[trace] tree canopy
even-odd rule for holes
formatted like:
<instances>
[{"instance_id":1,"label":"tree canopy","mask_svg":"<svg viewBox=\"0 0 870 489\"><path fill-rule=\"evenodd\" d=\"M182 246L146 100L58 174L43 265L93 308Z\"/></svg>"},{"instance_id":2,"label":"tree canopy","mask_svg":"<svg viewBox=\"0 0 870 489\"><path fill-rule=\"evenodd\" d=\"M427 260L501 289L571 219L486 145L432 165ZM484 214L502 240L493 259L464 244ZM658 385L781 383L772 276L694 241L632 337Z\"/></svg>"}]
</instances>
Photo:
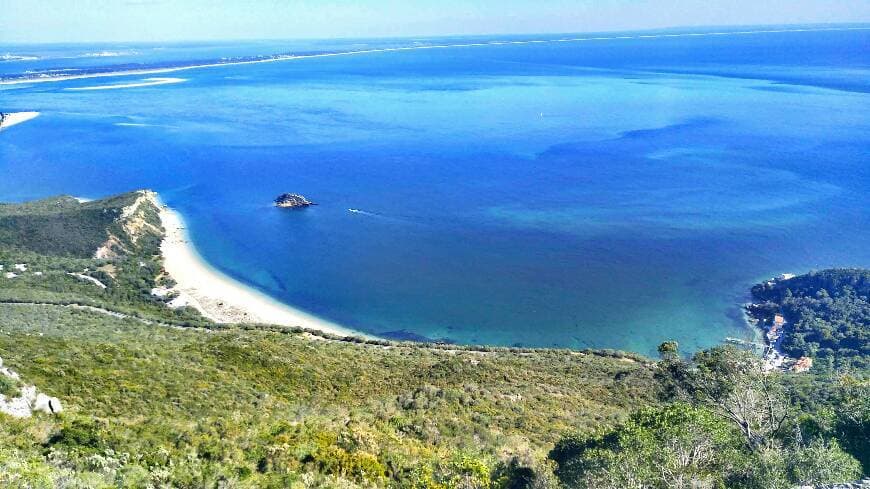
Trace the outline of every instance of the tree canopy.
<instances>
[{"instance_id":1,"label":"tree canopy","mask_svg":"<svg viewBox=\"0 0 870 489\"><path fill-rule=\"evenodd\" d=\"M782 347L787 354L794 357L808 356L817 358L834 368L848 369L854 373L870 372L870 271L861 269L833 269L810 273L785 280L778 280L757 285L751 290L755 299L771 305L782 313L788 322L784 332Z\"/></svg>"}]
</instances>

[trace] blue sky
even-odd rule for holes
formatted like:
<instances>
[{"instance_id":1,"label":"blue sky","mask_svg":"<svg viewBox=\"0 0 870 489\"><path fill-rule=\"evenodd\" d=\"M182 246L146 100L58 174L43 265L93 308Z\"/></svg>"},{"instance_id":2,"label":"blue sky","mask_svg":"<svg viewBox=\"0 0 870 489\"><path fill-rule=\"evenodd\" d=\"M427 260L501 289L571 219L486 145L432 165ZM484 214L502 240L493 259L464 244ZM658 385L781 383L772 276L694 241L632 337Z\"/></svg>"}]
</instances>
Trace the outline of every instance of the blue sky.
<instances>
[{"instance_id":1,"label":"blue sky","mask_svg":"<svg viewBox=\"0 0 870 489\"><path fill-rule=\"evenodd\" d=\"M870 0L458 0L57 0L0 0L0 42L161 41L184 40L361 37L418 36L460 34L579 32L621 30L684 26L851 22L870 22Z\"/></svg>"}]
</instances>

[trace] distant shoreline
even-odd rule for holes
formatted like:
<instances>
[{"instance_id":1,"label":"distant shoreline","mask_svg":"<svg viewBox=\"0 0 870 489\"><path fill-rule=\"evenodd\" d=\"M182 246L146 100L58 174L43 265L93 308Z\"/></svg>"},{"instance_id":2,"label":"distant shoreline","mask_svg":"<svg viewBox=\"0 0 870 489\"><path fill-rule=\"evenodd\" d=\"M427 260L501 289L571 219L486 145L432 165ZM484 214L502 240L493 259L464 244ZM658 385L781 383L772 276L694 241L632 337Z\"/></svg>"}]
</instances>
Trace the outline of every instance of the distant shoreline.
<instances>
[{"instance_id":1,"label":"distant shoreline","mask_svg":"<svg viewBox=\"0 0 870 489\"><path fill-rule=\"evenodd\" d=\"M168 73L194 69L277 62L303 59L417 50L458 48L551 43L569 43L611 40L631 40L685 37L700 37L750 35L775 33L870 30L870 27L830 27L824 28L765 29L752 30L641 34L631 35L558 38L553 39L495 40L468 43L417 45L319 53L313 54L282 54L261 58L207 62L196 64L110 71L105 71L72 75L52 75L21 78L0 79L0 85L7 85L50 82L119 76L146 75Z\"/></svg>"},{"instance_id":2,"label":"distant shoreline","mask_svg":"<svg viewBox=\"0 0 870 489\"><path fill-rule=\"evenodd\" d=\"M220 323L246 323L271 324L315 330L340 336L366 336L286 305L218 271L203 259L190 241L182 218L179 213L158 202L161 222L165 230L165 236L160 248L166 271L177 284L171 290L179 295L179 303L193 307L210 320Z\"/></svg>"},{"instance_id":3,"label":"distant shoreline","mask_svg":"<svg viewBox=\"0 0 870 489\"><path fill-rule=\"evenodd\" d=\"M23 112L3 113L2 122L0 122L0 130L6 129L13 126L35 118L40 115L40 112L30 111L32 112Z\"/></svg>"}]
</instances>

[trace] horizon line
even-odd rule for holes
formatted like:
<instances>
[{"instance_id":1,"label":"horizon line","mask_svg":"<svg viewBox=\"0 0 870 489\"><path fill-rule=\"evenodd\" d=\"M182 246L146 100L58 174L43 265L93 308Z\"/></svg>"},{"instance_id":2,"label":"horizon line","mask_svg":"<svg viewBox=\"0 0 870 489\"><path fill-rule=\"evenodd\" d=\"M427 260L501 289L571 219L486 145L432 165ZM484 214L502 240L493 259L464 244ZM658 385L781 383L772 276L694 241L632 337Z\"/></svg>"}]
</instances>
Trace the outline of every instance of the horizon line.
<instances>
[{"instance_id":1,"label":"horizon line","mask_svg":"<svg viewBox=\"0 0 870 489\"><path fill-rule=\"evenodd\" d=\"M629 33L683 31L688 35L693 30L716 29L764 28L783 27L805 27L801 29L760 30L756 32L785 32L853 30L870 30L870 20L857 22L828 22L736 24L707 24L606 30L517 32L461 34L428 34L366 37L352 36L319 37L315 36L289 37L261 37L214 38L159 40L94 40L69 42L61 41L10 41L0 40L1 46L24 45L83 45L106 44L182 44L234 42L305 41L360 40L405 40L488 37L505 36L589 35L598 34L614 34Z\"/></svg>"}]
</instances>

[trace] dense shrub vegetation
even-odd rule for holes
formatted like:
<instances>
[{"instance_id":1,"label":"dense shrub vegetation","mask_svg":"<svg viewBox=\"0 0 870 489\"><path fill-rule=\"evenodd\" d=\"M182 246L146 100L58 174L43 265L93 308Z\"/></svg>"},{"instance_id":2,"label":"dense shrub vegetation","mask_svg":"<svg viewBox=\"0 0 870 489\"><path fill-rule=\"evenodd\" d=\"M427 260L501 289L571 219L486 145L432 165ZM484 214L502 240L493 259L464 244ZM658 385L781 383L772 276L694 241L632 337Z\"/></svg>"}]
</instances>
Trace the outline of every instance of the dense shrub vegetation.
<instances>
[{"instance_id":1,"label":"dense shrub vegetation","mask_svg":"<svg viewBox=\"0 0 870 489\"><path fill-rule=\"evenodd\" d=\"M793 357L808 356L822 360L823 364L835 368L854 368L856 372L870 370L870 296L870 270L837 269L815 272L770 284L759 284L752 289L753 296L758 300L767 302L782 312L789 323L785 330L782 345L784 351Z\"/></svg>"},{"instance_id":2,"label":"dense shrub vegetation","mask_svg":"<svg viewBox=\"0 0 870 489\"><path fill-rule=\"evenodd\" d=\"M27 263L27 271L9 280L0 274L0 357L28 383L64 402L61 415L15 419L0 414L0 487L45 488L282 488L286 487L529 488L788 487L798 482L823 482L856 478L867 465L870 395L861 376L759 375L757 359L731 348L700 352L690 361L680 358L676 343L663 344L661 363L616 351L582 351L431 345L315 335L299 329L260 325L215 325L190 310L173 310L149 293L163 278L157 247L160 233L147 233L130 240L116 219L135 198L131 194L84 205L64 199L1 208L0 266ZM125 252L101 261L90 257L110 234L122 242ZM74 228L68 244L59 238L42 244L33 228L59 222L56 236ZM13 395L20 385L3 381L0 394ZM144 217L155 227L160 225L153 208ZM70 273L96 278L106 289Z\"/></svg>"},{"instance_id":3,"label":"dense shrub vegetation","mask_svg":"<svg viewBox=\"0 0 870 489\"><path fill-rule=\"evenodd\" d=\"M74 198L67 196L54 197L38 201L21 204L0 204L0 247L27 250L47 255L89 258L107 238L107 230L113 227L123 207L131 204L137 195L131 193L100 201L81 203Z\"/></svg>"},{"instance_id":4,"label":"dense shrub vegetation","mask_svg":"<svg viewBox=\"0 0 870 489\"><path fill-rule=\"evenodd\" d=\"M794 375L764 371L762 362L751 353L730 347L720 347L697 353L691 361L681 359L669 348L661 348L666 354L656 370L665 406L643 408L634 412L627 421L591 434L569 435L558 442L550 456L557 464L556 474L567 487L594 488L684 488L707 487L752 488L790 488L800 485L850 481L863 473L859 457L866 463L870 386L845 378L825 385L826 395L817 390L809 392L806 384L790 382ZM810 389L819 389L818 381L812 380Z\"/></svg>"},{"instance_id":5,"label":"dense shrub vegetation","mask_svg":"<svg viewBox=\"0 0 870 489\"><path fill-rule=\"evenodd\" d=\"M557 351L532 353L454 351L402 346L384 347L343 342L312 340L304 335L230 328L210 333L144 324L134 319L120 319L65 307L0 304L0 355L29 381L65 401L67 412L60 418L40 418L18 442L22 456L34 457L50 452L77 471L88 472L93 456L115 457L118 467L155 477L167 470L166 480L183 487L200 487L224 478L250 487L281 486L308 471L361 484L394 482L411 487L415 481L431 479L430 487L460 479L486 480L500 463L517 459L541 460L545 450L564 430L590 431L599 425L616 423L634 404L652 402L650 368L635 361Z\"/></svg>"}]
</instances>

